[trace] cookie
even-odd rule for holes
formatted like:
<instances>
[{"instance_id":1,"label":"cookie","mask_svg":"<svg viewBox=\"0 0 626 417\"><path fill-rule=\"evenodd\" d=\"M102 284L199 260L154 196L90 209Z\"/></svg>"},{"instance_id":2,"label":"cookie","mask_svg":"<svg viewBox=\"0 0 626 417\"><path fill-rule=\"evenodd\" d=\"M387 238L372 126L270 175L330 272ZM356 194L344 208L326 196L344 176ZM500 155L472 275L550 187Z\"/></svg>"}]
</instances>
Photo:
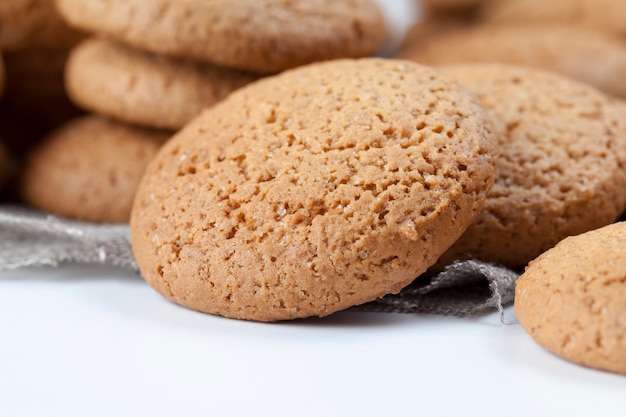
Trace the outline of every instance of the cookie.
<instances>
[{"instance_id":1,"label":"cookie","mask_svg":"<svg viewBox=\"0 0 626 417\"><path fill-rule=\"evenodd\" d=\"M211 62L218 65L261 73L272 73L312 62L337 58L367 56L380 47L387 36L381 12L372 0L310 0L302 1L280 0L242 0L235 2L224 0L187 0L174 2L169 0L116 0L104 2L97 0L57 0L58 9L69 23L79 28L109 37L138 48L160 54Z\"/></svg>"},{"instance_id":2,"label":"cookie","mask_svg":"<svg viewBox=\"0 0 626 417\"><path fill-rule=\"evenodd\" d=\"M516 24L573 25L594 30L622 35L626 35L626 2L621 0L508 0L506 1L494 1L483 11L483 18L487 23Z\"/></svg>"},{"instance_id":3,"label":"cookie","mask_svg":"<svg viewBox=\"0 0 626 417\"><path fill-rule=\"evenodd\" d=\"M621 40L609 35L572 27L540 27L502 26L490 27L484 26L445 34L441 36L427 39L423 42L414 43L399 55L403 58L430 65L439 65L466 62L499 62L533 67L553 71L588 83L612 95L626 97L626 48Z\"/></svg>"},{"instance_id":4,"label":"cookie","mask_svg":"<svg viewBox=\"0 0 626 417\"><path fill-rule=\"evenodd\" d=\"M446 264L457 259L475 258L515 268L520 268L567 236L578 234L610 224L617 219L626 206L626 122L621 111L613 101L591 87L553 74L525 68L491 64L466 64L452 67L443 67L441 71L455 78L478 96L484 107L491 112L501 153L496 181L489 193L482 212L464 234L442 258L441 263Z\"/></svg>"},{"instance_id":5,"label":"cookie","mask_svg":"<svg viewBox=\"0 0 626 417\"><path fill-rule=\"evenodd\" d=\"M570 361L589 367L626 374L626 320L626 223L616 223L597 230L566 239L531 263L517 282L515 296L515 311L520 323L535 341L548 350Z\"/></svg>"},{"instance_id":6,"label":"cookie","mask_svg":"<svg viewBox=\"0 0 626 417\"><path fill-rule=\"evenodd\" d=\"M68 27L60 18L54 9L54 0L1 0L0 5L0 49L7 51L14 51L34 47L58 47L76 42L82 35L75 30Z\"/></svg>"},{"instance_id":7,"label":"cookie","mask_svg":"<svg viewBox=\"0 0 626 417\"><path fill-rule=\"evenodd\" d=\"M150 159L154 156L161 145L170 135L168 133L142 129L121 124L96 116L86 116L68 123L54 133L29 155L25 164L21 182L21 193L25 202L39 209L62 216L96 222L128 222L132 201L142 175Z\"/></svg>"},{"instance_id":8,"label":"cookie","mask_svg":"<svg viewBox=\"0 0 626 417\"><path fill-rule=\"evenodd\" d=\"M83 42L72 51L66 68L65 79L68 94L77 105L88 110L126 122L156 128L176 130L183 126L203 109L214 104L236 89L255 80L258 76L216 66L166 58L131 49L123 45L102 39L92 38Z\"/></svg>"},{"instance_id":9,"label":"cookie","mask_svg":"<svg viewBox=\"0 0 626 417\"><path fill-rule=\"evenodd\" d=\"M453 81L428 68L407 62L377 59L361 59L314 64L267 78L238 90L191 122L161 150L149 167L138 192L131 217L132 248L145 280L165 297L191 309L235 318L268 321L322 316L399 291L421 273L461 234L481 209L485 193L494 180L494 160L490 124L474 97Z\"/></svg>"}]
</instances>

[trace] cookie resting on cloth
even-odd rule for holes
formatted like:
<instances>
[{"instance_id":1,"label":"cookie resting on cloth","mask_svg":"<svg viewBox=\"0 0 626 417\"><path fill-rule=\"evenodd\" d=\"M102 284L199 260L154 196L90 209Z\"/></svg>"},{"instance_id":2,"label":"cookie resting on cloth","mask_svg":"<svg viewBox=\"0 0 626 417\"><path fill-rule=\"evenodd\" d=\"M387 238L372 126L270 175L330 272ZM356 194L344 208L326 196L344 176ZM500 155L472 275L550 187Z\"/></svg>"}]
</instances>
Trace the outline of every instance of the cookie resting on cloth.
<instances>
[{"instance_id":1,"label":"cookie resting on cloth","mask_svg":"<svg viewBox=\"0 0 626 417\"><path fill-rule=\"evenodd\" d=\"M444 265L457 259L476 259L503 265L515 269L520 268L567 236L579 234L614 222L626 207L626 121L620 108L610 99L590 86L549 73L526 68L493 64L464 64L441 68L442 72L453 77L477 95L483 105L491 113L501 154L498 160L498 172L495 184L488 194L483 210L476 220L441 260Z\"/></svg>"},{"instance_id":2,"label":"cookie resting on cloth","mask_svg":"<svg viewBox=\"0 0 626 417\"><path fill-rule=\"evenodd\" d=\"M576 236L567 238L532 262L517 282L515 297L515 311L520 323L535 341L550 351L566 359L585 366L626 374L626 285L626 223L620 222Z\"/></svg>"},{"instance_id":3,"label":"cookie resting on cloth","mask_svg":"<svg viewBox=\"0 0 626 417\"><path fill-rule=\"evenodd\" d=\"M28 155L23 171L20 191L25 202L36 208L55 214L71 218L97 222L128 222L134 195L147 164L171 133L151 130L126 125L96 116L85 116L69 122L54 132Z\"/></svg>"},{"instance_id":4,"label":"cookie resting on cloth","mask_svg":"<svg viewBox=\"0 0 626 417\"><path fill-rule=\"evenodd\" d=\"M366 59L334 61L302 67L245 86L199 116L167 143L149 165L133 205L131 231L133 251L144 279L162 295L189 308L236 318L268 321L323 316L399 291L429 267L456 240L477 215L495 176L495 149L489 120L476 98L451 79L425 67L405 61Z\"/></svg>"}]
</instances>

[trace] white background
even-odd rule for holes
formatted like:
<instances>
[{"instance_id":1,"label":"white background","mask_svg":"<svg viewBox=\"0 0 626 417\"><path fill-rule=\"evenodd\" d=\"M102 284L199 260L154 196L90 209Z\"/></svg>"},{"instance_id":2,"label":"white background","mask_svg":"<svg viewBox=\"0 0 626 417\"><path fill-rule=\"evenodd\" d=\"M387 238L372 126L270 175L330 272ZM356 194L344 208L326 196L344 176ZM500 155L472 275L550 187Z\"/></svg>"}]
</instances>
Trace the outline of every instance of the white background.
<instances>
[{"instance_id":1,"label":"white background","mask_svg":"<svg viewBox=\"0 0 626 417\"><path fill-rule=\"evenodd\" d=\"M516 320L511 306L506 310L504 326L496 313L475 320L421 315L343 312L324 319L311 319L274 325L231 320L190 311L164 300L133 273L110 267L67 265L56 269L48 268L0 272L0 416L86 416L366 416L626 416L626 377L579 367L544 351L527 336ZM381 1L395 25L396 41L413 16L409 1Z\"/></svg>"}]
</instances>

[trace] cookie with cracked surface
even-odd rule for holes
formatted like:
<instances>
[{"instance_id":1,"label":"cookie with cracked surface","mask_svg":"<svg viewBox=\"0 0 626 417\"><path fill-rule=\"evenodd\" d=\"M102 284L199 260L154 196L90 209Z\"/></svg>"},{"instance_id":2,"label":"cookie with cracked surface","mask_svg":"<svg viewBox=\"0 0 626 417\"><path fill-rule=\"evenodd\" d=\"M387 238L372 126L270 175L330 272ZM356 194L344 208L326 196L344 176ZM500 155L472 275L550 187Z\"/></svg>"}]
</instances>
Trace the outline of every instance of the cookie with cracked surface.
<instances>
[{"instance_id":1,"label":"cookie with cracked surface","mask_svg":"<svg viewBox=\"0 0 626 417\"><path fill-rule=\"evenodd\" d=\"M522 326L536 342L548 350L568 360L589 367L626 374L626 320L626 223L616 223L600 229L566 239L530 263L523 275L517 280L515 296L515 312Z\"/></svg>"},{"instance_id":2,"label":"cookie with cracked surface","mask_svg":"<svg viewBox=\"0 0 626 417\"><path fill-rule=\"evenodd\" d=\"M83 108L125 122L155 128L176 130L182 127L205 108L214 104L236 89L257 79L258 76L212 65L167 58L132 49L105 39L91 38L78 45L71 53L66 67L65 82L68 93L74 103Z\"/></svg>"},{"instance_id":3,"label":"cookie with cracked surface","mask_svg":"<svg viewBox=\"0 0 626 417\"><path fill-rule=\"evenodd\" d=\"M399 54L400 57L428 65L440 65L467 62L498 62L533 67L556 72L586 82L612 95L626 97L626 48L622 40L611 35L574 27L544 26L481 26L474 28L455 31L426 39L422 42L414 42Z\"/></svg>"},{"instance_id":4,"label":"cookie with cracked surface","mask_svg":"<svg viewBox=\"0 0 626 417\"><path fill-rule=\"evenodd\" d=\"M621 35L626 35L626 2L621 0L508 0L506 1L495 1L483 10L483 20L487 23L537 25L570 25Z\"/></svg>"},{"instance_id":5,"label":"cookie with cracked surface","mask_svg":"<svg viewBox=\"0 0 626 417\"><path fill-rule=\"evenodd\" d=\"M74 43L83 35L67 26L56 13L54 6L54 0L1 0L0 5L0 49L8 51L15 51L32 47L58 47Z\"/></svg>"},{"instance_id":6,"label":"cookie with cracked surface","mask_svg":"<svg viewBox=\"0 0 626 417\"><path fill-rule=\"evenodd\" d=\"M379 7L371 0L306 0L302 1L280 0L183 0L174 2L169 0L116 0L104 2L97 0L57 0L57 8L69 23L79 28L109 37L132 46L159 54L188 58L259 73L272 73L312 62L344 57L358 57L373 54L386 38L385 26Z\"/></svg>"},{"instance_id":7,"label":"cookie with cracked surface","mask_svg":"<svg viewBox=\"0 0 626 417\"><path fill-rule=\"evenodd\" d=\"M579 234L615 222L626 206L626 121L620 108L610 99L590 86L549 73L526 68L492 64L468 64L441 68L443 72L455 78L478 96L484 107L491 112L501 153L498 163L498 173L495 184L488 194L483 210L476 220L442 258L440 263L445 264L457 259L473 258L505 265L512 268L520 268L567 236Z\"/></svg>"},{"instance_id":8,"label":"cookie with cracked surface","mask_svg":"<svg viewBox=\"0 0 626 417\"><path fill-rule=\"evenodd\" d=\"M136 198L131 218L132 249L146 281L165 297L189 308L233 318L272 321L327 315L399 291L428 268L467 227L482 207L484 196L495 178L495 160L489 120L475 98L455 82L433 70L409 62L378 59L360 59L317 63L261 80L240 89L192 121L167 144L149 166Z\"/></svg>"},{"instance_id":9,"label":"cookie with cracked surface","mask_svg":"<svg viewBox=\"0 0 626 417\"><path fill-rule=\"evenodd\" d=\"M21 181L21 194L25 202L39 209L67 217L96 222L128 222L134 195L147 164L170 134L125 125L96 116L85 116L68 123L52 134L29 155L24 166Z\"/></svg>"}]
</instances>

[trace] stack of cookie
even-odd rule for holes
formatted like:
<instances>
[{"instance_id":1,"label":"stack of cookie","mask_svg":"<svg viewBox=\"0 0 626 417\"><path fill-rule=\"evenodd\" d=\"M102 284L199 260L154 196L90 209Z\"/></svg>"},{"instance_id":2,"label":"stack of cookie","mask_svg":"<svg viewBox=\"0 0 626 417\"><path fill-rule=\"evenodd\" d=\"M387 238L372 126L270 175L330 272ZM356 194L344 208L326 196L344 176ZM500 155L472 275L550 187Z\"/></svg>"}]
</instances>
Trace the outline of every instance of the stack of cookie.
<instances>
[{"instance_id":1,"label":"stack of cookie","mask_svg":"<svg viewBox=\"0 0 626 417\"><path fill-rule=\"evenodd\" d=\"M67 23L94 36L74 48L66 66L65 80L68 94L77 105L96 114L74 123L52 136L29 160L26 167L23 195L27 202L39 208L67 216L96 221L127 221L134 192L126 183L108 181L109 190L98 188L127 208L125 215L107 215L106 205L94 212L84 201L93 190L80 189L72 178L77 176L127 179L128 171L91 172L98 167L114 170L111 164L85 164L94 158L93 147L102 148L104 138L111 137L110 146L118 148L117 153L125 152L116 138L123 136L142 141L149 136L164 137L153 129L172 132L181 128L203 109L212 106L233 91L263 76L314 61L370 55L380 46L386 35L381 12L371 0L343 0L330 3L322 0L299 2L276 0L234 2L222 1L112 1L108 2L57 0L57 9ZM54 204L49 198L59 199L44 190L73 183L75 191L66 193L61 204ZM123 170L122 160L129 164L138 163L129 157L116 162L116 170ZM85 136L81 144L84 154L78 153L76 137ZM66 169L68 165L85 168L81 173ZM122 186L130 192L123 199L118 190ZM141 175L141 170L136 170L135 185ZM110 129L95 135L96 129ZM85 179L84 186L93 183Z\"/></svg>"},{"instance_id":2,"label":"stack of cookie","mask_svg":"<svg viewBox=\"0 0 626 417\"><path fill-rule=\"evenodd\" d=\"M622 38L626 32L626 3L622 0L558 0L554 1L532 0L485 0L474 2L478 5L470 12L441 12L439 8L425 21L411 31L399 56L429 65L438 65L462 62L500 62L534 67L554 71L590 84L609 94L626 98L626 46ZM448 10L459 10L451 6Z\"/></svg>"},{"instance_id":3,"label":"stack of cookie","mask_svg":"<svg viewBox=\"0 0 626 417\"><path fill-rule=\"evenodd\" d=\"M0 4L0 50L2 54L0 61L0 120L0 200L12 198L14 193L16 160L48 132L56 126L81 112L71 104L66 95L64 89L62 72L69 49L80 39L81 35L65 25L54 11L53 0L3 0Z\"/></svg>"}]
</instances>

